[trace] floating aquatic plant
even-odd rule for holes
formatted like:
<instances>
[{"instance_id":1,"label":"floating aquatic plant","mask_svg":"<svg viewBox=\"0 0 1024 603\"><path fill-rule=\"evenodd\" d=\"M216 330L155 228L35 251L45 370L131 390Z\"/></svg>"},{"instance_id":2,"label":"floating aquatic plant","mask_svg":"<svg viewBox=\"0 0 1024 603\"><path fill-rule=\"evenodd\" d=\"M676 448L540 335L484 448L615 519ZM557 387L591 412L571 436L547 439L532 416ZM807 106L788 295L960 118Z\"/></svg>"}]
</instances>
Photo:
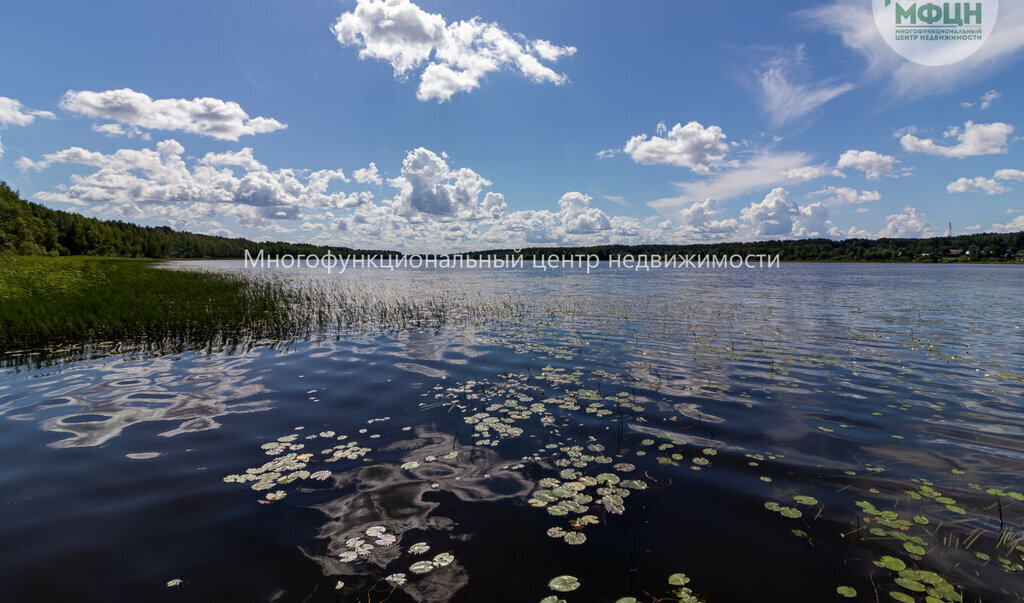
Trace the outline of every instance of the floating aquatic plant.
<instances>
[{"instance_id":1,"label":"floating aquatic plant","mask_svg":"<svg viewBox=\"0 0 1024 603\"><path fill-rule=\"evenodd\" d=\"M553 590L560 592L570 592L580 588L580 582L576 577L569 575L562 575L554 578L548 582L548 586Z\"/></svg>"}]
</instances>

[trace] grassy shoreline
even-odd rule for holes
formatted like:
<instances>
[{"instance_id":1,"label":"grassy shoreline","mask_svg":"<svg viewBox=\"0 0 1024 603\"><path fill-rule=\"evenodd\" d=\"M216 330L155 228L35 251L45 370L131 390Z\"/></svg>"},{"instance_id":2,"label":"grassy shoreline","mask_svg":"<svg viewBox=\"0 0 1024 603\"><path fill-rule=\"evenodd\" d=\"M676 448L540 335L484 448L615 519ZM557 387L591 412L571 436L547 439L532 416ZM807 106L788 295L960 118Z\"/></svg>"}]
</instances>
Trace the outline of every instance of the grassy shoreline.
<instances>
[{"instance_id":1,"label":"grassy shoreline","mask_svg":"<svg viewBox=\"0 0 1024 603\"><path fill-rule=\"evenodd\" d=\"M0 255L0 366L47 363L120 353L234 349L277 344L357 330L397 331L422 328L436 328L455 323L477 323L524 315L526 305L515 299L476 299L443 293L414 296L399 291L394 297L358 288L327 288L314 285L293 286L284 276L264 273L257 275L157 268L165 259L133 259L80 256L53 257Z\"/></svg>"},{"instance_id":2,"label":"grassy shoreline","mask_svg":"<svg viewBox=\"0 0 1024 603\"><path fill-rule=\"evenodd\" d=\"M82 257L4 256L0 262L0 352L8 356L32 351L101 342L150 343L171 339L194 345L246 335L277 336L287 331L289 326L286 293L272 284L221 274L153 269L160 260Z\"/></svg>"}]
</instances>

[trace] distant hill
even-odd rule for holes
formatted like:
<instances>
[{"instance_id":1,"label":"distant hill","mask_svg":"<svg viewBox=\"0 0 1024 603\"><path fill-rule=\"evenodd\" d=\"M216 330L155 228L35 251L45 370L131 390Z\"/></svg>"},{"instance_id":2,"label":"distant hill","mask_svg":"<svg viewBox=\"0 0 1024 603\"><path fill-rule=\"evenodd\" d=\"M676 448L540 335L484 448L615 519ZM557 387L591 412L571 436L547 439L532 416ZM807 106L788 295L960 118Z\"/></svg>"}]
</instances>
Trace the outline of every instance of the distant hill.
<instances>
[{"instance_id":1,"label":"distant hill","mask_svg":"<svg viewBox=\"0 0 1024 603\"><path fill-rule=\"evenodd\" d=\"M379 254L397 256L402 254L389 251L367 251L284 242L269 243L176 231L168 227L145 227L121 221L101 220L50 208L24 200L4 182L0 182L0 252L28 255L85 255L162 258L243 258L246 248L255 254L260 248L269 256L280 254L325 254L328 250L345 255ZM822 239L677 245L611 245L591 247L536 247L515 251L508 249L480 251L465 255L478 257L491 255L504 256L522 255L527 258L555 255L562 257L594 254L603 260L625 254L666 256L755 254L779 255L782 261L949 262L977 261L992 262L1024 262L1024 232L1011 233L985 233L947 237L913 238L853 239L840 240Z\"/></svg>"},{"instance_id":2,"label":"distant hill","mask_svg":"<svg viewBox=\"0 0 1024 603\"><path fill-rule=\"evenodd\" d=\"M24 200L4 182L0 182L0 253L4 252L25 255L88 255L122 257L173 258L242 258L247 248L254 253L261 248L269 255L282 254L325 254L329 247L282 242L256 242L241 238L231 238L175 231L168 227L145 227L121 221L95 219L53 209ZM347 248L331 247L332 252L359 256L362 252Z\"/></svg>"}]
</instances>

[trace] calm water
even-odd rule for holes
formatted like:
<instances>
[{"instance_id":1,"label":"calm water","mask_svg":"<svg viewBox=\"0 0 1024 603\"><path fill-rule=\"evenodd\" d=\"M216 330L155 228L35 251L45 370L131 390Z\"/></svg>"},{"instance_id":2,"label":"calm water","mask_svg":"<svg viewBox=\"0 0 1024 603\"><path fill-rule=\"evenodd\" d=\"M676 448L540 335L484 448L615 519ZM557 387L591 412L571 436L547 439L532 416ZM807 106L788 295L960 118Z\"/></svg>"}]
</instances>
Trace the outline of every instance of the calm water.
<instances>
[{"instance_id":1,"label":"calm water","mask_svg":"<svg viewBox=\"0 0 1024 603\"><path fill-rule=\"evenodd\" d=\"M278 271L299 286L334 287L387 299L451 298L467 304L503 301L526 309L522 314L419 330L366 329L247 352L104 358L5 373L0 383L0 601L539 601L553 594L570 601L652 600L673 595L669 575L686 573L692 593L708 601L843 601L836 587L862 601L1017 601L1024 587L1024 270L1014 266L788 264L775 269L632 272L604 269L589 275L577 270L351 271L329 276L315 271ZM562 574L579 580L578 590L558 594L547 583ZM240 263L199 263L203 269L242 270Z\"/></svg>"}]
</instances>

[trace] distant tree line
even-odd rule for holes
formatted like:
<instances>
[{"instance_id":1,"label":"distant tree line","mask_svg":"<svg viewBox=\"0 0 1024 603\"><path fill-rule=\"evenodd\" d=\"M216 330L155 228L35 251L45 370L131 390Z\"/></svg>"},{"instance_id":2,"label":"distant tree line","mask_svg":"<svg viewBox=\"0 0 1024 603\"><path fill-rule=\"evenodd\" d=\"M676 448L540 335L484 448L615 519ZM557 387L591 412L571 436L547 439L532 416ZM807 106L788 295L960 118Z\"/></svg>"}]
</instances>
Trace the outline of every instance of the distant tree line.
<instances>
[{"instance_id":1,"label":"distant tree line","mask_svg":"<svg viewBox=\"0 0 1024 603\"><path fill-rule=\"evenodd\" d=\"M628 254L653 256L724 255L778 255L782 261L885 262L1024 262L1024 231L1015 233L986 233L945 237L913 238L851 239L842 240L808 239L680 245L613 245L582 247L532 247L519 250L504 249L473 252L470 257L514 257L520 255L527 259L553 256L564 257L593 254L603 261Z\"/></svg>"},{"instance_id":2,"label":"distant tree line","mask_svg":"<svg viewBox=\"0 0 1024 603\"><path fill-rule=\"evenodd\" d=\"M168 227L149 227L118 221L90 218L25 201L4 182L0 182L0 252L27 255L82 255L161 258L242 258L246 249L255 254L262 248L266 256L333 253L358 257L373 254L397 257L403 254L391 251L367 251L285 242L263 242L175 231ZM946 237L912 238L852 239L841 240L821 239L676 245L612 245L585 247L532 247L517 251L510 249L486 250L463 255L478 257L491 255L513 257L521 254L526 258L555 256L594 255L603 260L626 254L670 255L779 255L782 261L895 262L1024 262L1024 235L1024 231L1015 233L985 233Z\"/></svg>"},{"instance_id":3,"label":"distant tree line","mask_svg":"<svg viewBox=\"0 0 1024 603\"><path fill-rule=\"evenodd\" d=\"M353 249L284 242L256 242L241 238L231 238L175 231L168 227L147 227L116 220L101 220L63 211L51 209L39 204L25 201L4 182L0 182L0 253L12 253L22 255L84 255L118 257L177 258L242 258L247 248L254 254L262 248L269 257L278 254L325 254L329 249L336 254L360 256L362 252Z\"/></svg>"}]
</instances>

